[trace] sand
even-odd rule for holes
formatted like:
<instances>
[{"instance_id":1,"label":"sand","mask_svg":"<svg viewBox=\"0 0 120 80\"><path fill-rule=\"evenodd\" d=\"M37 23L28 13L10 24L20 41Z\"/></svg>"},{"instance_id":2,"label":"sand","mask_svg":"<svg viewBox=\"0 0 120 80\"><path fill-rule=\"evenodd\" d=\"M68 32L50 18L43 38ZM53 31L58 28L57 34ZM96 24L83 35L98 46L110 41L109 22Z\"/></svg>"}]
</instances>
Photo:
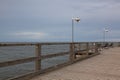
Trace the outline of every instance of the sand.
<instances>
[{"instance_id":1,"label":"sand","mask_svg":"<svg viewBox=\"0 0 120 80\"><path fill-rule=\"evenodd\" d=\"M32 79L30 80L120 80L120 48L116 47L117 48L112 48L103 50L101 54L97 56L84 60L68 66L58 70L53 71L49 73L40 75L35 77Z\"/></svg>"}]
</instances>

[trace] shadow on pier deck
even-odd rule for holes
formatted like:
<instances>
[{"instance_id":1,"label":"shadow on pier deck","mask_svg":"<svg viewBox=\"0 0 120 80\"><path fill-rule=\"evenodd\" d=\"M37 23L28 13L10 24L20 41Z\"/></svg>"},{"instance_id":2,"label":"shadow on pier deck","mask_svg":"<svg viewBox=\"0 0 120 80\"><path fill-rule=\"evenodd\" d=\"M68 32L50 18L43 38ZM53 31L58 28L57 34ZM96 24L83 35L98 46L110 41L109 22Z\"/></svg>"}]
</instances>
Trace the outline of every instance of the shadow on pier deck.
<instances>
[{"instance_id":1,"label":"shadow on pier deck","mask_svg":"<svg viewBox=\"0 0 120 80\"><path fill-rule=\"evenodd\" d=\"M65 67L58 70L54 71L44 74L38 76L33 78L33 79L30 80L120 80L120 61L119 63L120 59L120 48L118 47L114 47L116 48L112 48L103 50L101 54L95 57L87 59Z\"/></svg>"}]
</instances>

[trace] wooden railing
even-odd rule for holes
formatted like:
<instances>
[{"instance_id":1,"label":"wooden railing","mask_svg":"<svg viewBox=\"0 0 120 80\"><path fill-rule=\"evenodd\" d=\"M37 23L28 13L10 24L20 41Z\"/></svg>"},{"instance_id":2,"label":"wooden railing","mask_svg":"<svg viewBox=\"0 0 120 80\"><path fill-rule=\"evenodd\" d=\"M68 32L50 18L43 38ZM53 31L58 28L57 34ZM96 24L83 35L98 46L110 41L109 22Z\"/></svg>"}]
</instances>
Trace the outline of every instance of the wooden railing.
<instances>
[{"instance_id":1,"label":"wooden railing","mask_svg":"<svg viewBox=\"0 0 120 80\"><path fill-rule=\"evenodd\" d=\"M35 71L30 73L21 75L13 78L10 78L10 80L19 80L24 79L24 80L39 74L46 72L51 71L55 69L63 67L63 66L71 64L77 61L85 59L96 55L100 53L100 50L105 47L105 43L101 42L77 42L75 43L0 43L0 47L4 47L19 46L35 46L35 55L34 57L30 57L22 59L14 60L10 61L0 62L0 68L5 67L21 64L30 62L34 61L35 63ZM41 68L41 61L45 59L50 58L61 56L65 56L63 55L69 55L69 61L67 61L64 63L55 65L51 67L44 69ZM65 52L61 52L52 54L42 55L41 52L42 48L40 48L44 45L66 45L64 44L69 45L69 51ZM114 44L119 44L116 46L120 46L120 43L117 42L115 43L112 42L113 45L112 46L114 46ZM84 49L80 48L83 47L84 47ZM110 47L110 46L106 46L109 47ZM82 45L83 44L85 45Z\"/></svg>"}]
</instances>

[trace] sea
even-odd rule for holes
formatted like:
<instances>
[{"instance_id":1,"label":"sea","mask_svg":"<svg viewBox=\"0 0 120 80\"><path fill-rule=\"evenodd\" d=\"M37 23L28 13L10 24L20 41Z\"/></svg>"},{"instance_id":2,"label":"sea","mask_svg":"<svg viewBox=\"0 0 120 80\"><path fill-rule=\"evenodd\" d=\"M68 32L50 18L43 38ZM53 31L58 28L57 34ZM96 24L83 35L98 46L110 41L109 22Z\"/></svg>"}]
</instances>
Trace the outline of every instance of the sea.
<instances>
[{"instance_id":1,"label":"sea","mask_svg":"<svg viewBox=\"0 0 120 80\"><path fill-rule=\"evenodd\" d=\"M4 47L0 46L0 62L10 61L18 59L22 59L30 57L34 57L35 55L35 46L10 46L6 47L6 46ZM20 75L21 75L35 71L35 65L34 60L33 62L25 63L12 66L11 66L0 68L0 80L6 80L13 77ZM44 55L57 53L64 52L69 52L69 44L66 44L62 45L42 45L41 54ZM43 59L41 63L42 65L42 69L49 68L47 67L55 66L55 65L63 63L68 61L69 59L69 55L65 55L65 56L54 57L54 58Z\"/></svg>"}]
</instances>

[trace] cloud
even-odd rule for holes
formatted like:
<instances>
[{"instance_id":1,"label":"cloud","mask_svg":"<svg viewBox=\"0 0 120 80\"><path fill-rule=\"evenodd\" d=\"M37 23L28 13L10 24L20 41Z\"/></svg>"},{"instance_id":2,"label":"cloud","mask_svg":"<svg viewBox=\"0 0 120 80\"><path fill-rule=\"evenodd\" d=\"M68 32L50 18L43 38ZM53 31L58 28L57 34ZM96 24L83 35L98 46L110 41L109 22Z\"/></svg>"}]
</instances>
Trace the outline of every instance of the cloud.
<instances>
[{"instance_id":1,"label":"cloud","mask_svg":"<svg viewBox=\"0 0 120 80\"><path fill-rule=\"evenodd\" d=\"M79 16L84 19L90 19L90 20L94 18L99 19L102 21L103 18L108 20L117 18L119 19L118 17L120 13L119 9L120 5L120 1L116 0L50 0L52 1L46 0L35 0L37 1L32 0L28 0L22 1L24 0L19 1L11 0L12 1L6 0L8 1L1 1L0 9L1 13L3 13L5 14L0 17L14 18L18 18L18 19L22 18L24 19L29 18L33 19L38 19L38 18L44 21L51 19L52 21L57 20L65 20L74 16ZM14 6L13 4L14 2Z\"/></svg>"},{"instance_id":2,"label":"cloud","mask_svg":"<svg viewBox=\"0 0 120 80\"><path fill-rule=\"evenodd\" d=\"M21 39L27 41L28 39L35 40L39 40L39 39L51 41L58 40L70 40L71 36L71 18L73 17L80 16L81 21L79 22L81 23L77 24L75 23L75 37L77 41L78 41L84 37L88 38L89 37L90 38L85 40L94 40L94 39L102 36L102 34L101 32L104 27L110 25L111 28L115 30L116 29L120 30L119 29L120 23L120 0L18 0L0 0L0 30L1 34L0 35L1 39L5 39L7 40L12 39L16 40L16 41ZM112 36L116 36L119 37L119 33L115 33L115 31L112 35ZM10 35L6 35L9 34L10 32ZM80 35L80 39L79 37Z\"/></svg>"},{"instance_id":3,"label":"cloud","mask_svg":"<svg viewBox=\"0 0 120 80\"><path fill-rule=\"evenodd\" d=\"M17 38L32 39L40 39L45 38L48 34L47 33L39 32L15 32L17 33L12 33L11 36L13 36Z\"/></svg>"}]
</instances>

